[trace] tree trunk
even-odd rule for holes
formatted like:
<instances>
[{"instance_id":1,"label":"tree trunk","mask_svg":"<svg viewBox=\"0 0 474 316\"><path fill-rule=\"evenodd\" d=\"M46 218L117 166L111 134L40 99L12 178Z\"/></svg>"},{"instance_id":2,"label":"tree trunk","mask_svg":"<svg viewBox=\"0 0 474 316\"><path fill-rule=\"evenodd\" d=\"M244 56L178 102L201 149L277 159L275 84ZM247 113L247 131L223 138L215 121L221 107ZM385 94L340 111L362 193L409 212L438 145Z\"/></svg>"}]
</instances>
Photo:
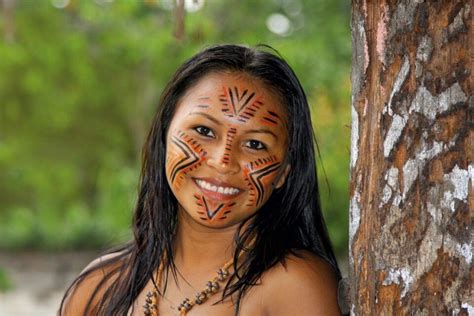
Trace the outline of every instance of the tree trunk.
<instances>
[{"instance_id":1,"label":"tree trunk","mask_svg":"<svg viewBox=\"0 0 474 316\"><path fill-rule=\"evenodd\" d=\"M352 16L353 63L352 70L352 113L350 209L350 255L351 313L357 315L474 315L473 275L472 256L474 229L473 224L474 146L472 78L473 1L460 1L395 0L387 1L353 0Z\"/></svg>"},{"instance_id":2,"label":"tree trunk","mask_svg":"<svg viewBox=\"0 0 474 316\"><path fill-rule=\"evenodd\" d=\"M174 10L175 18L174 25L175 23L174 34L175 38L179 41L181 41L184 39L185 25L185 0L176 0Z\"/></svg>"},{"instance_id":3,"label":"tree trunk","mask_svg":"<svg viewBox=\"0 0 474 316\"><path fill-rule=\"evenodd\" d=\"M15 38L15 34L14 15L15 0L3 0L1 1L1 6L3 13L3 34L5 42L9 43L13 42Z\"/></svg>"}]
</instances>

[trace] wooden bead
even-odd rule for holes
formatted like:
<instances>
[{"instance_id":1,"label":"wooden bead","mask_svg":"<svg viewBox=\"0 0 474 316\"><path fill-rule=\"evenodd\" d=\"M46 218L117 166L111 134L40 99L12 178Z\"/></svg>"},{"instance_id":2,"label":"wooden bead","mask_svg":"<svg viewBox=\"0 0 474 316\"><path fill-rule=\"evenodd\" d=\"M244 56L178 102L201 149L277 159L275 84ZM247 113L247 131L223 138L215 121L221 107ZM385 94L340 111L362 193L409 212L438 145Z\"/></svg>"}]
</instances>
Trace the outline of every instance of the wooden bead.
<instances>
[{"instance_id":1,"label":"wooden bead","mask_svg":"<svg viewBox=\"0 0 474 316\"><path fill-rule=\"evenodd\" d=\"M233 263L230 261L217 271L217 276L213 279L207 282L203 291L197 293L194 300L191 301L189 298L184 299L182 303L177 306L177 310L179 311L179 315L185 315L196 304L200 305L206 301L210 296L218 291L220 287L219 283L227 279L229 275L227 268ZM156 288L146 294L145 302L146 302L143 306L144 314L147 316L158 316L158 308L157 303L160 295ZM161 264L158 270L157 284L160 284L163 270L163 266Z\"/></svg>"},{"instance_id":2,"label":"wooden bead","mask_svg":"<svg viewBox=\"0 0 474 316\"><path fill-rule=\"evenodd\" d=\"M216 293L219 288L219 283L217 282L212 282L212 290L213 294L215 291Z\"/></svg>"},{"instance_id":3,"label":"wooden bead","mask_svg":"<svg viewBox=\"0 0 474 316\"><path fill-rule=\"evenodd\" d=\"M218 279L219 281L223 281L228 277L229 273L226 269L220 268L217 273L218 275Z\"/></svg>"},{"instance_id":4,"label":"wooden bead","mask_svg":"<svg viewBox=\"0 0 474 316\"><path fill-rule=\"evenodd\" d=\"M201 304L205 301L206 301L207 297L207 295L205 291L201 291L196 294L196 296L195 300L196 304L200 305Z\"/></svg>"},{"instance_id":5,"label":"wooden bead","mask_svg":"<svg viewBox=\"0 0 474 316\"><path fill-rule=\"evenodd\" d=\"M186 298L178 307L178 311L182 312L181 311L183 310L188 311L192 308L193 305L190 302L189 298Z\"/></svg>"},{"instance_id":6,"label":"wooden bead","mask_svg":"<svg viewBox=\"0 0 474 316\"><path fill-rule=\"evenodd\" d=\"M209 294L212 293L212 283L213 282L209 281L206 283L205 292Z\"/></svg>"}]
</instances>

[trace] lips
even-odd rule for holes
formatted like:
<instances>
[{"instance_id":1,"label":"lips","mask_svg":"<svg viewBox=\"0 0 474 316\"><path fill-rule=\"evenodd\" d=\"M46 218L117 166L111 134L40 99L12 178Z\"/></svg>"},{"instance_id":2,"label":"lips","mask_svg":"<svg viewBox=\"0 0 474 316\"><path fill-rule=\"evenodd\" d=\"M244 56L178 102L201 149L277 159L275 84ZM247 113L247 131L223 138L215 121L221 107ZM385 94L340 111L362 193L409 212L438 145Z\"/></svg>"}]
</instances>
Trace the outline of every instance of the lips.
<instances>
[{"instance_id":1,"label":"lips","mask_svg":"<svg viewBox=\"0 0 474 316\"><path fill-rule=\"evenodd\" d=\"M232 186L231 185L214 179L206 178L192 178L200 190L206 195L211 198L215 200L228 200L234 198L242 192L243 190L239 188Z\"/></svg>"}]
</instances>

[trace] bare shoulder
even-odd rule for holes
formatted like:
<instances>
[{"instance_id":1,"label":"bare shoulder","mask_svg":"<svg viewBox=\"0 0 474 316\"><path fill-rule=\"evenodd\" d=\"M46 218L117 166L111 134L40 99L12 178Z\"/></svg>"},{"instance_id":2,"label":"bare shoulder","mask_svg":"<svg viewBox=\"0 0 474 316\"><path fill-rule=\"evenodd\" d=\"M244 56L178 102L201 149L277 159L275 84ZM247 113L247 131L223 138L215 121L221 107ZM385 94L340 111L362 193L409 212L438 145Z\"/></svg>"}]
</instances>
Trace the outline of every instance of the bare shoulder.
<instances>
[{"instance_id":1,"label":"bare shoulder","mask_svg":"<svg viewBox=\"0 0 474 316\"><path fill-rule=\"evenodd\" d=\"M298 251L296 255L291 254L286 257L285 264L279 264L265 273L262 279L262 290L264 314L272 315L340 315L340 311L337 303L337 290L338 282L335 273L327 262L319 257L307 251Z\"/></svg>"},{"instance_id":2,"label":"bare shoulder","mask_svg":"<svg viewBox=\"0 0 474 316\"><path fill-rule=\"evenodd\" d=\"M71 315L84 315L85 310L93 294L101 283L105 280L104 289L115 279L113 277L106 280L106 276L113 272L114 269L118 267L120 263L117 261L106 264L109 260L119 257L123 253L119 252L108 254L95 259L85 267L78 277L79 281L74 284L66 294L64 299L64 303L60 312L60 315L68 316ZM95 299L91 301L91 307L99 300ZM100 297L101 290L99 291L97 297Z\"/></svg>"}]
</instances>

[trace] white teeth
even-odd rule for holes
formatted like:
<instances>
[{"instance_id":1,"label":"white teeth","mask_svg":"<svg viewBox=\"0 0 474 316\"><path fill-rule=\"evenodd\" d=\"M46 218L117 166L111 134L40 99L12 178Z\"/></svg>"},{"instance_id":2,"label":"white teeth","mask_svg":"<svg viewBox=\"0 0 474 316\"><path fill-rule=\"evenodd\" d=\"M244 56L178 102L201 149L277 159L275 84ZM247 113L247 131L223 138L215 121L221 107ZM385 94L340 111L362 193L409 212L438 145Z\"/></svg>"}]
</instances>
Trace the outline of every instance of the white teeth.
<instances>
[{"instance_id":1,"label":"white teeth","mask_svg":"<svg viewBox=\"0 0 474 316\"><path fill-rule=\"evenodd\" d=\"M196 178L196 182L200 187L210 191L216 192L222 194L227 194L231 195L236 194L239 192L239 189L235 188L227 187L219 187L211 184L203 180L197 179Z\"/></svg>"}]
</instances>

